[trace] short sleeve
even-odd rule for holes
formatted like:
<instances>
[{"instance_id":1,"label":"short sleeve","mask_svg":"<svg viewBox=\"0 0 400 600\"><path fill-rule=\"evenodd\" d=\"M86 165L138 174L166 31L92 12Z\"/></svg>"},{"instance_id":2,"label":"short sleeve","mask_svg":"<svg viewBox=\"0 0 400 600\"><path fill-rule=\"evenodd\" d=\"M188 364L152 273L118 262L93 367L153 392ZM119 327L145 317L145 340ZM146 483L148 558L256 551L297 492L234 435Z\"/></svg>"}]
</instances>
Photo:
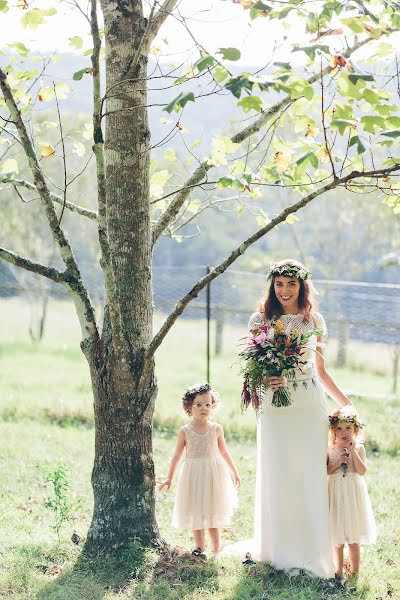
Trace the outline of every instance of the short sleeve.
<instances>
[{"instance_id":1,"label":"short sleeve","mask_svg":"<svg viewBox=\"0 0 400 600\"><path fill-rule=\"evenodd\" d=\"M321 330L323 336L326 336L328 332L326 324L324 318L319 312L314 315L314 319L315 327Z\"/></svg>"},{"instance_id":2,"label":"short sleeve","mask_svg":"<svg viewBox=\"0 0 400 600\"><path fill-rule=\"evenodd\" d=\"M264 322L262 314L260 312L256 312L251 315L248 325L248 330L250 331L258 329L263 323Z\"/></svg>"}]
</instances>

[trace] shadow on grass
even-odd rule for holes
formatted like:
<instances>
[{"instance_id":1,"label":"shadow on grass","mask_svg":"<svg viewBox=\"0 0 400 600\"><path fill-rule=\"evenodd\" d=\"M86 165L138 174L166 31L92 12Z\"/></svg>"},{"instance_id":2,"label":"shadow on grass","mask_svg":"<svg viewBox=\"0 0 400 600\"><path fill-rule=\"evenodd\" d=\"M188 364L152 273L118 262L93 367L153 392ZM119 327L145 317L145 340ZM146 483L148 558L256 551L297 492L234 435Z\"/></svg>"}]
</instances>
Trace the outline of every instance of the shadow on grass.
<instances>
[{"instance_id":1,"label":"shadow on grass","mask_svg":"<svg viewBox=\"0 0 400 600\"><path fill-rule=\"evenodd\" d=\"M277 571L270 566L262 563L256 563L252 565L244 566L238 576L235 587L230 596L226 596L226 600L334 600L367 600L368 587L354 584L339 586L334 586L333 583L304 575L290 576L282 571Z\"/></svg>"},{"instance_id":2,"label":"shadow on grass","mask_svg":"<svg viewBox=\"0 0 400 600\"><path fill-rule=\"evenodd\" d=\"M211 594L218 590L218 567L213 561L204 562L189 555L173 551L169 554L161 555L133 544L131 548L112 557L91 559L81 554L71 568L64 571L51 581L42 585L33 597L36 600L102 600L106 594L114 594L119 597L139 600L181 600L194 591L202 589Z\"/></svg>"}]
</instances>

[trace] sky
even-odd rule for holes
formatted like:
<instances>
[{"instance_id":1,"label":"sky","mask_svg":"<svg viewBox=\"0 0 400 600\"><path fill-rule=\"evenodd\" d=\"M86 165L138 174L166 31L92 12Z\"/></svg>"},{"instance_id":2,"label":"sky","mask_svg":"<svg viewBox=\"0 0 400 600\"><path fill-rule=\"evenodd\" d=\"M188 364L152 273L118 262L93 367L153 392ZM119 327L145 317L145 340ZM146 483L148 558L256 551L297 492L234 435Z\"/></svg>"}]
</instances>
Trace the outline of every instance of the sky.
<instances>
[{"instance_id":1,"label":"sky","mask_svg":"<svg viewBox=\"0 0 400 600\"><path fill-rule=\"evenodd\" d=\"M210 52L214 52L221 47L237 47L241 49L242 54L238 65L264 65L271 57L275 41L281 39L285 32L281 26L275 24L272 26L267 20L260 18L253 21L249 20L249 12L230 0L180 0L179 9L195 38ZM49 2L45 0L36 0L29 3L29 8L46 8L57 6L57 15L47 18L47 23L34 30L22 27L20 20L25 11L15 7L17 0L11 0L9 4L15 4L7 13L0 13L0 48L16 41L21 41L33 51L45 53L54 50L66 52L74 51L67 39L74 36L82 36L85 41L85 49L90 47L88 23L80 13L67 2ZM162 57L167 62L180 62L189 55L195 44L178 19L171 16L162 29L159 37L155 42L155 46L160 48ZM86 8L87 2L80 0L81 6ZM166 37L168 44L162 42Z\"/></svg>"}]
</instances>

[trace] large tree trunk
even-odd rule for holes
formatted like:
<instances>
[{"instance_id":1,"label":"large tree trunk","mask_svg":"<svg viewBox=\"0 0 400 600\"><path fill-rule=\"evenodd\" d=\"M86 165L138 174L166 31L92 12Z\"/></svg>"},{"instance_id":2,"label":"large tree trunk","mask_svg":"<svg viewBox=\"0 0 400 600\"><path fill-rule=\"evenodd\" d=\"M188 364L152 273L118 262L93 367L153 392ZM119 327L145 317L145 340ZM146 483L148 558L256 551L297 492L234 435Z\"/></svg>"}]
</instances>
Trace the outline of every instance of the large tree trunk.
<instances>
[{"instance_id":1,"label":"large tree trunk","mask_svg":"<svg viewBox=\"0 0 400 600\"><path fill-rule=\"evenodd\" d=\"M152 421L156 391L154 364L145 364L144 357L151 341L153 312L151 271L152 251L149 198L149 156L150 136L146 103L147 43L140 45L146 25L140 2L121 0L101 0L106 31L106 131L104 151L107 231L112 260L111 268L115 285L115 294L106 292L111 311L107 310L100 348L85 353L89 363L94 393L96 431L95 458L92 479L95 507L86 547L87 551L97 553L128 545L134 536L146 545L161 543L155 517L154 467L152 456Z\"/></svg>"},{"instance_id":2,"label":"large tree trunk","mask_svg":"<svg viewBox=\"0 0 400 600\"><path fill-rule=\"evenodd\" d=\"M146 387L145 393L138 397L134 383L136 377L121 367L121 361L112 354L107 356L90 356L89 360L94 396L94 406L96 427L94 467L92 473L92 484L94 496L94 509L85 549L92 554L111 552L117 548L127 547L133 538L139 539L142 544L147 546L161 543L155 514L154 466L152 456L152 419L157 389L154 376ZM143 414L140 407L146 407Z\"/></svg>"}]
</instances>

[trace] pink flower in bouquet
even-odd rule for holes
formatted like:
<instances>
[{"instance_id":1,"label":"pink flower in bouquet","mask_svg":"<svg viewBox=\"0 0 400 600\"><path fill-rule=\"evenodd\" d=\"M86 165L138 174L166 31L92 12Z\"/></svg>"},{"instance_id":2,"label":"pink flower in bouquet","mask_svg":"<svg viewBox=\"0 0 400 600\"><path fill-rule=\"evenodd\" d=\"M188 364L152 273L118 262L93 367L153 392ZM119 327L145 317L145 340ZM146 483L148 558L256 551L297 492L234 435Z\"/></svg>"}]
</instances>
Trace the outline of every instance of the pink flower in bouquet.
<instances>
[{"instance_id":1,"label":"pink flower in bouquet","mask_svg":"<svg viewBox=\"0 0 400 600\"><path fill-rule=\"evenodd\" d=\"M254 338L254 340L257 344L261 344L267 340L268 339L267 335L265 331L262 331L259 335Z\"/></svg>"}]
</instances>

